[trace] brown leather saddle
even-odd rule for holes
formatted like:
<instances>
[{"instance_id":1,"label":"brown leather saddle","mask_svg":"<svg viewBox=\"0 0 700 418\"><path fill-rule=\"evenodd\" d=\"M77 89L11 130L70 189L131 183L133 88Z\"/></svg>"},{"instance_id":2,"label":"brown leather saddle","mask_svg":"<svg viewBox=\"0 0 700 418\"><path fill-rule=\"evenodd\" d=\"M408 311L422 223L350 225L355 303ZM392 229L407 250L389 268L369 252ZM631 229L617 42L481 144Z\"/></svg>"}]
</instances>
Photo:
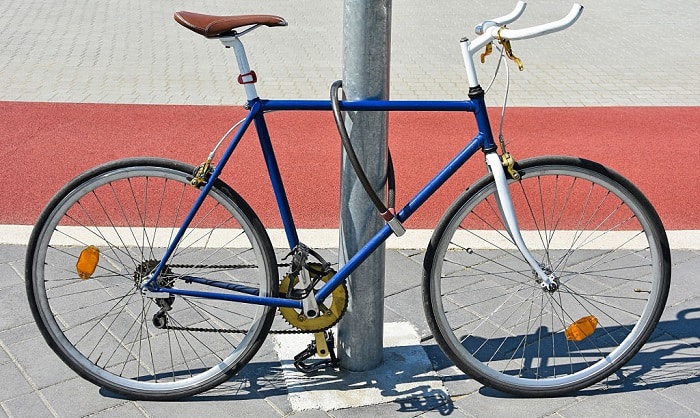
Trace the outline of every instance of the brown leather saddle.
<instances>
[{"instance_id":1,"label":"brown leather saddle","mask_svg":"<svg viewBox=\"0 0 700 418\"><path fill-rule=\"evenodd\" d=\"M272 15L243 15L223 16L209 15L196 13L185 11L179 11L174 14L174 19L183 26L191 30L208 38L214 38L235 35L235 29L243 27L262 25L270 27L279 26L288 26L284 18Z\"/></svg>"}]
</instances>

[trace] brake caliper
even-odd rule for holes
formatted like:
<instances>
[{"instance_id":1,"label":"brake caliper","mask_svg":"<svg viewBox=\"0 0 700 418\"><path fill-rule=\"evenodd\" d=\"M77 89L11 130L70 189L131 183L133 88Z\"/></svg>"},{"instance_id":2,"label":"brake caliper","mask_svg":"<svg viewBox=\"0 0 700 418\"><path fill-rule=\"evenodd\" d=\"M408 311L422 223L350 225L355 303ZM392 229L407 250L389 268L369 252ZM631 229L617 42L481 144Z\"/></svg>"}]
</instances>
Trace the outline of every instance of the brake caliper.
<instances>
[{"instance_id":1,"label":"brake caliper","mask_svg":"<svg viewBox=\"0 0 700 418\"><path fill-rule=\"evenodd\" d=\"M514 168L515 161L511 154L505 151L501 156L502 163L513 180L519 181L521 177L520 173Z\"/></svg>"},{"instance_id":2,"label":"brake caliper","mask_svg":"<svg viewBox=\"0 0 700 418\"><path fill-rule=\"evenodd\" d=\"M207 159L206 161L201 164L195 169L193 173L193 177L190 181L190 184L195 187L198 188L204 185L208 180L210 176L213 171L214 167L211 159Z\"/></svg>"}]
</instances>

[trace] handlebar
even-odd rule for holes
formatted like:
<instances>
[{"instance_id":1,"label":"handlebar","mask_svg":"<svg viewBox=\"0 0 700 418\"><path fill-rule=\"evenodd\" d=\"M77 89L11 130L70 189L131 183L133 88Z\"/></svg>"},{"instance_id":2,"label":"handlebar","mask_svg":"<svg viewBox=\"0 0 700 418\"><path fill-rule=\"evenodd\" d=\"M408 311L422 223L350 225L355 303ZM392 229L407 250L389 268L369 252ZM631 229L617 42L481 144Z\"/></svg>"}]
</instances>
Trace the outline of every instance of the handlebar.
<instances>
[{"instance_id":1,"label":"handlebar","mask_svg":"<svg viewBox=\"0 0 700 418\"><path fill-rule=\"evenodd\" d=\"M516 5L515 9L509 14L499 18L485 21L476 26L475 30L480 36L470 43L469 48L469 52L473 54L495 39L499 38L505 40L519 40L532 38L563 30L574 24L581 15L583 10L583 6L579 4L574 4L568 14L563 18L556 21L522 29L509 29L503 28L503 25L513 22L521 16L524 11L526 5L526 1L519 1Z\"/></svg>"},{"instance_id":2,"label":"handlebar","mask_svg":"<svg viewBox=\"0 0 700 418\"><path fill-rule=\"evenodd\" d=\"M474 30L477 35L482 35L488 27L498 26L499 27L511 23L519 18L523 13L527 5L526 1L520 1L517 2L514 10L510 13L501 17L496 18L487 20L476 26Z\"/></svg>"}]
</instances>

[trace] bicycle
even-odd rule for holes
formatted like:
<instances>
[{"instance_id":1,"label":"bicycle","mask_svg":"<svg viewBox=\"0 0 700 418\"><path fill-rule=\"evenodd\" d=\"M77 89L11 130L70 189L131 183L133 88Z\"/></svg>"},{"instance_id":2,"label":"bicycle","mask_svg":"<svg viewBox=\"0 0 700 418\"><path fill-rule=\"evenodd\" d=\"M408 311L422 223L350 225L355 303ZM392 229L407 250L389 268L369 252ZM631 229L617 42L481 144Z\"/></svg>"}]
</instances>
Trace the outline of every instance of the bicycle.
<instances>
[{"instance_id":1,"label":"bicycle","mask_svg":"<svg viewBox=\"0 0 700 418\"><path fill-rule=\"evenodd\" d=\"M131 398L157 400L176 399L206 391L235 375L255 354L270 331L277 309L295 332L315 333L316 342L303 358L333 350L330 330L342 317L348 305L345 278L392 234L402 234L402 225L437 189L479 150L486 156L487 174L465 190L442 216L428 244L424 262L423 305L434 338L448 357L466 374L499 390L524 396L556 396L585 388L611 375L637 353L660 320L670 285L670 250L662 222L650 203L634 185L614 171L594 162L573 157L543 156L516 162L494 138L472 55L497 43L502 55L515 60L509 41L536 37L567 28L579 18L583 6L574 5L566 18L526 29L505 28L522 15L526 4L520 1L510 14L480 23L475 40L462 39L461 46L469 84L468 101L349 101L338 98L343 83L333 83L330 100L260 100L255 88L256 74L250 69L240 37L262 26L286 26L284 18L266 15L212 16L179 11L174 17L181 25L234 50L250 113L227 132L200 166L156 158L132 158L111 162L87 171L68 183L53 197L38 219L28 245L26 267L27 293L34 317L47 343L68 366L90 382ZM453 111L474 113L479 133L398 212L375 196L386 225L338 271L314 250L300 243L264 119L265 112L289 110L333 111L343 139L343 111ZM250 125L256 128L290 249L288 260L278 260L262 223L244 199L218 177ZM229 141L217 164L212 159L225 139Z\"/></svg>"}]
</instances>

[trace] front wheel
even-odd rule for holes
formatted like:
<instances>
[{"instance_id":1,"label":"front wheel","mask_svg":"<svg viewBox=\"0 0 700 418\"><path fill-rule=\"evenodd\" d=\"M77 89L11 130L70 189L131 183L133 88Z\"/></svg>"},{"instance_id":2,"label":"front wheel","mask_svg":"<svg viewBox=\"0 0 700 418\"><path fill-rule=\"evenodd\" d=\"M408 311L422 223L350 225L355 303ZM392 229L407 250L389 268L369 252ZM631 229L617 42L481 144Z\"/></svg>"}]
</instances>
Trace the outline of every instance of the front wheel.
<instances>
[{"instance_id":1,"label":"front wheel","mask_svg":"<svg viewBox=\"0 0 700 418\"><path fill-rule=\"evenodd\" d=\"M616 371L638 352L657 324L664 308L670 284L670 250L661 221L652 206L636 187L616 173L596 163L568 157L540 157L523 161L516 166L522 176L520 181L508 181L520 228L527 247L545 272L553 278L557 288L544 289L538 276L517 249L502 223L493 176L486 176L462 194L443 217L432 237L424 263L424 305L429 324L441 348L460 369L484 384L509 393L526 396L557 396L589 386Z\"/></svg>"},{"instance_id":2,"label":"front wheel","mask_svg":"<svg viewBox=\"0 0 700 418\"><path fill-rule=\"evenodd\" d=\"M164 400L184 397L206 390L226 380L250 360L262 343L270 327L274 314L274 308L183 296L160 297L142 293L141 286L158 263L201 191L189 184L193 167L170 160L139 158L109 163L89 171L69 183L53 198L38 220L29 242L26 260L27 293L34 317L44 337L58 356L83 378L117 393L136 399ZM256 215L240 196L219 180L206 197L158 280L159 286L214 292L218 289L203 284L202 278L264 296L276 296L278 283L276 261L269 239Z\"/></svg>"}]
</instances>

